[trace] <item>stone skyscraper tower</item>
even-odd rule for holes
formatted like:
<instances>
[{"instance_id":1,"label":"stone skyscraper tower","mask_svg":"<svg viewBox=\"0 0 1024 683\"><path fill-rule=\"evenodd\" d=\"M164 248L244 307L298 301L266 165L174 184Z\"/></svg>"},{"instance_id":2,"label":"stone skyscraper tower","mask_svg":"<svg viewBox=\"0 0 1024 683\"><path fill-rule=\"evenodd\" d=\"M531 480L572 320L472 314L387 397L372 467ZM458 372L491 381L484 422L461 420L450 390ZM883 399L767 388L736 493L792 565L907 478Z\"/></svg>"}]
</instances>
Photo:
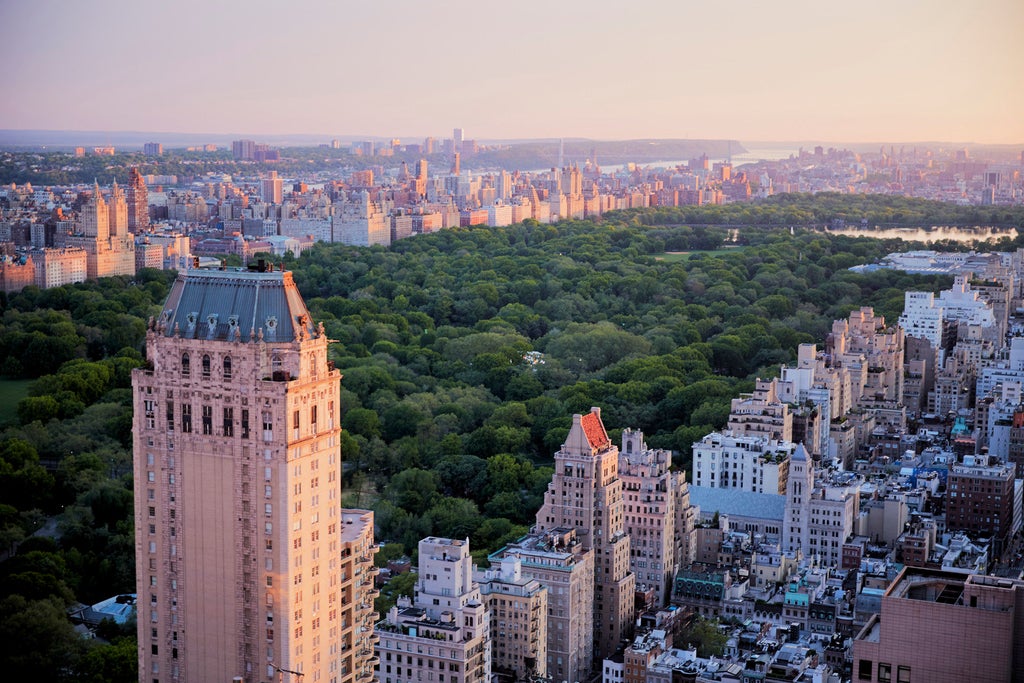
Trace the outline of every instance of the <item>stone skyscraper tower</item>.
<instances>
[{"instance_id":1,"label":"stone skyscraper tower","mask_svg":"<svg viewBox=\"0 0 1024 683\"><path fill-rule=\"evenodd\" d=\"M340 509L340 374L328 363L326 334L313 323L289 272L190 271L178 275L159 320L151 321L146 339L149 367L133 372L136 559L140 682L173 683L241 680L250 683L279 680L280 671L303 673L302 680L329 683L368 683L373 677L373 524L371 512Z\"/></svg>"},{"instance_id":2,"label":"stone skyscraper tower","mask_svg":"<svg viewBox=\"0 0 1024 683\"><path fill-rule=\"evenodd\" d=\"M611 657L623 638L629 637L634 615L633 611L635 578L630 569L630 539L624 528L623 482L619 477L619 450L611 443L601 419L599 408L593 408L587 415L574 415L571 429L562 447L555 455L555 472L544 498L544 504L536 516L538 532L560 528L575 528L583 546L594 551L594 628L597 659Z\"/></svg>"}]
</instances>

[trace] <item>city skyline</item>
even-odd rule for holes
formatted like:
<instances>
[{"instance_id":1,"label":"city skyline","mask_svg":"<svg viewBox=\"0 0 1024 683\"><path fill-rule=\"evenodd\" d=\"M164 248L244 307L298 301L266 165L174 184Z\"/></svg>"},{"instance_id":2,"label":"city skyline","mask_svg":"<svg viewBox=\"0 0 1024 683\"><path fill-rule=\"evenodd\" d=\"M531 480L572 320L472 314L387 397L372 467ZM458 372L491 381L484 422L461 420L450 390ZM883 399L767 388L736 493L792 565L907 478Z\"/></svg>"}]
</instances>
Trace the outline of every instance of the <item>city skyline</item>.
<instances>
[{"instance_id":1,"label":"city skyline","mask_svg":"<svg viewBox=\"0 0 1024 683\"><path fill-rule=\"evenodd\" d=\"M446 135L457 124L479 139L586 137L597 139L655 138L849 141L961 141L1014 144L1024 141L1023 94L1011 84L1022 82L1024 49L1015 38L1015 29L1024 23L1024 6L1011 0L989 0L969 6L945 1L921 5L868 2L849 7L792 0L773 4L740 2L725 16L715 7L652 2L627 7L606 1L561 3L532 10L458 1L441 8L405 2L349 7L314 1L285 14L269 3L210 5L188 1L169 7L107 0L82 6L44 2L0 7L0 43L21 68L12 71L0 113L0 128L74 130L155 130L263 135L312 132L327 135ZM46 27L46 41L31 28Z\"/></svg>"}]
</instances>

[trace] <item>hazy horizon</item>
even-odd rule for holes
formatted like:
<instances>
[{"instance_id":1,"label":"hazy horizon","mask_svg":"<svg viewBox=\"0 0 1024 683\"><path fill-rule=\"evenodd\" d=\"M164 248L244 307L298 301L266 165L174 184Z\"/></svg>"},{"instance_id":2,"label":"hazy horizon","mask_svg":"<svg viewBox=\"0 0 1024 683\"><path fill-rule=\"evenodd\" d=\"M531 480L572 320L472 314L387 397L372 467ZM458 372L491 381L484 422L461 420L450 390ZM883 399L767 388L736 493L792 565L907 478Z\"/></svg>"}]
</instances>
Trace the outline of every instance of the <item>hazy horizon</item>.
<instances>
[{"instance_id":1,"label":"hazy horizon","mask_svg":"<svg viewBox=\"0 0 1024 683\"><path fill-rule=\"evenodd\" d=\"M0 109L0 128L17 130L177 132L183 135L266 136L310 134L337 137L450 137L453 126L477 140L585 138L598 140L655 139L725 139L757 141L830 141L858 144L921 141L978 144L1015 144L1024 141L1024 48L1017 35L1024 24L1024 4L1016 0L910 3L867 0L857 5L791 0L770 3L736 0L726 12L711 3L580 1L516 6L458 0L442 5L403 0L355 5L318 0L287 7L265 1L209 3L187 0L165 5L114 0L79 3L0 3L0 49L12 64Z\"/></svg>"}]
</instances>

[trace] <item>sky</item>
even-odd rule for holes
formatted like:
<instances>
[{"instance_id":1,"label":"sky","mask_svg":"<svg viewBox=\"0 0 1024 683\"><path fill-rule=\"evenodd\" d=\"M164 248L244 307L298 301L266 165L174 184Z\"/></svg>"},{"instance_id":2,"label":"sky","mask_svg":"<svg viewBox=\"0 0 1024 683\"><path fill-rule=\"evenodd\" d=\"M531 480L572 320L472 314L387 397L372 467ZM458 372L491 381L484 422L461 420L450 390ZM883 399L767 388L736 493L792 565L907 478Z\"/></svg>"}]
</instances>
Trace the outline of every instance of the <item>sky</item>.
<instances>
[{"instance_id":1,"label":"sky","mask_svg":"<svg viewBox=\"0 0 1024 683\"><path fill-rule=\"evenodd\" d=\"M476 140L575 137L600 139L699 138L772 141L1024 143L1024 0L728 0L521 0L517 2L447 0L73 0L0 0L0 56L8 66L0 90L0 128L244 134L251 136L298 133L331 136L450 137L455 126Z\"/></svg>"}]
</instances>

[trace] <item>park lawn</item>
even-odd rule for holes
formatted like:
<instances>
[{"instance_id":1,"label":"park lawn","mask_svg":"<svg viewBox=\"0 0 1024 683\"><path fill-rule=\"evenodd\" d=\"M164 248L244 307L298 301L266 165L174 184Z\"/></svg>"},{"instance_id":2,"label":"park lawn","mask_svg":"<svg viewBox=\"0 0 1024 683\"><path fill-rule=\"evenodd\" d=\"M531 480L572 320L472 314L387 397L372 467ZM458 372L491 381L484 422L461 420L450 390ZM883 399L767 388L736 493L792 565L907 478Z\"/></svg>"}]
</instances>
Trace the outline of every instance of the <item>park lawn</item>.
<instances>
[{"instance_id":1,"label":"park lawn","mask_svg":"<svg viewBox=\"0 0 1024 683\"><path fill-rule=\"evenodd\" d=\"M28 395L28 391L29 385L35 380L0 380L0 426L17 420L17 406L20 401Z\"/></svg>"},{"instance_id":2,"label":"park lawn","mask_svg":"<svg viewBox=\"0 0 1024 683\"><path fill-rule=\"evenodd\" d=\"M692 255L699 254L716 254L720 255L732 251L743 249L743 245L729 245L720 249L712 250L695 250L689 251L667 252L653 255L656 260L668 262L679 262L688 260Z\"/></svg>"}]
</instances>

